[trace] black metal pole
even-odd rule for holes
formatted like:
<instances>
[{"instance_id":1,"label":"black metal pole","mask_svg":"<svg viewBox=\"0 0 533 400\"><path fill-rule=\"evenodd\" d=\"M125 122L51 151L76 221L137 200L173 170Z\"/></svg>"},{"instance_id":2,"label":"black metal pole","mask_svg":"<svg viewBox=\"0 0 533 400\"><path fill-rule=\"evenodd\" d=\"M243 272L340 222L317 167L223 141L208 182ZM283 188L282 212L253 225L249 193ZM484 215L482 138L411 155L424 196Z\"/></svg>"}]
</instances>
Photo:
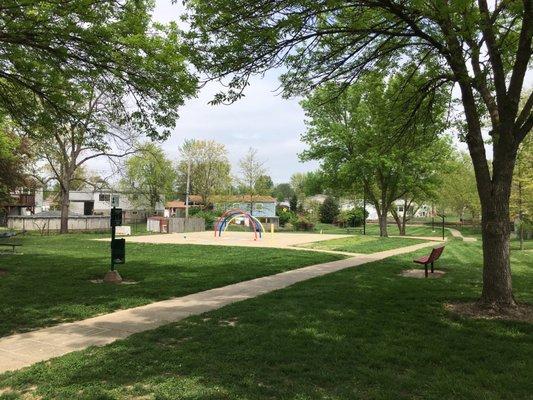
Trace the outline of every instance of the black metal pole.
<instances>
[{"instance_id":1,"label":"black metal pole","mask_svg":"<svg viewBox=\"0 0 533 400\"><path fill-rule=\"evenodd\" d=\"M115 233L116 233L115 229L115 224L113 220L114 213L115 207L113 207L111 213L111 271L113 271L115 270L115 266L113 256L113 251L112 249L114 244L115 238Z\"/></svg>"},{"instance_id":2,"label":"black metal pole","mask_svg":"<svg viewBox=\"0 0 533 400\"><path fill-rule=\"evenodd\" d=\"M443 241L445 238L444 225L445 221L445 217L446 216L442 215L442 237Z\"/></svg>"},{"instance_id":3,"label":"black metal pole","mask_svg":"<svg viewBox=\"0 0 533 400\"><path fill-rule=\"evenodd\" d=\"M366 188L364 188L363 203L363 235L366 235Z\"/></svg>"}]
</instances>

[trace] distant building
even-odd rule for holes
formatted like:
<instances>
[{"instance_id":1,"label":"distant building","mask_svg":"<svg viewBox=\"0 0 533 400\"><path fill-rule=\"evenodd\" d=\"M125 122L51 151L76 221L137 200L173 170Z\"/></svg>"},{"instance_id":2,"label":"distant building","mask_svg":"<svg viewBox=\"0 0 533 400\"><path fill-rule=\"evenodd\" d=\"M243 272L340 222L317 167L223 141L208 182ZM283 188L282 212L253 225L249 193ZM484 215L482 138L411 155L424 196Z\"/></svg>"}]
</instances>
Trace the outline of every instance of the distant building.
<instances>
[{"instance_id":1,"label":"distant building","mask_svg":"<svg viewBox=\"0 0 533 400\"><path fill-rule=\"evenodd\" d=\"M164 217L181 217L185 216L185 212L186 206L185 201L177 200L173 200L165 203ZM193 208L198 208L203 207L203 203L202 196L196 195L190 195L188 201L189 199L189 210Z\"/></svg>"},{"instance_id":2,"label":"distant building","mask_svg":"<svg viewBox=\"0 0 533 400\"><path fill-rule=\"evenodd\" d=\"M114 191L107 189L83 189L81 190L71 190L69 193L69 215L78 216L103 215L109 215L112 207L122 208L124 218L142 219L153 213L147 205L140 205L135 202L131 201L132 194L118 191ZM36 204L36 208L39 207L41 211L50 211L59 207L59 192L48 193L44 200L42 194L40 199ZM162 200L156 204L155 212L163 214L164 209Z\"/></svg>"},{"instance_id":3,"label":"distant building","mask_svg":"<svg viewBox=\"0 0 533 400\"><path fill-rule=\"evenodd\" d=\"M429 217L433 216L432 208L430 205L424 204L419 206L416 204L412 204L411 209L412 210L416 209L414 216L418 218L425 217ZM348 211L353 209L356 207L362 207L363 203L362 199L357 200L353 200L342 198L339 201L339 207L341 211ZM317 194L319 195L310 196L305 199L304 205L304 209L309 210L313 203L322 204L328 196L323 194ZM378 215L374 206L367 202L366 209L368 215L367 220L378 220ZM399 216L402 217L405 211L404 209L405 205L403 200L396 200L391 207L396 207L396 211ZM391 212L388 216L392 217Z\"/></svg>"},{"instance_id":4,"label":"distant building","mask_svg":"<svg viewBox=\"0 0 533 400\"><path fill-rule=\"evenodd\" d=\"M40 188L21 188L10 193L11 199L4 203L0 203L0 213L6 216L12 215L17 216L32 215L42 211L43 195L43 190Z\"/></svg>"},{"instance_id":5,"label":"distant building","mask_svg":"<svg viewBox=\"0 0 533 400\"><path fill-rule=\"evenodd\" d=\"M264 196L256 195L258 196L242 195L228 195L226 196L212 196L211 201L215 209L224 211L235 208L250 212L254 216L260 218L272 218L276 217L276 206L277 202L276 198L269 196Z\"/></svg>"}]
</instances>

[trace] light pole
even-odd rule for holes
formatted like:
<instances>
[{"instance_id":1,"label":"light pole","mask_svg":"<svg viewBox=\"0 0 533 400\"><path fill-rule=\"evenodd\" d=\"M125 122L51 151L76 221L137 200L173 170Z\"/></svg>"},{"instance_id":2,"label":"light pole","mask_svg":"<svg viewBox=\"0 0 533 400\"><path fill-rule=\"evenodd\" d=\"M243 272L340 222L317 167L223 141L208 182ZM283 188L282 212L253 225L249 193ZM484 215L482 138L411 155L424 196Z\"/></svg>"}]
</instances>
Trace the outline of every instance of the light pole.
<instances>
[{"instance_id":1,"label":"light pole","mask_svg":"<svg viewBox=\"0 0 533 400\"><path fill-rule=\"evenodd\" d=\"M185 204L185 218L188 219L189 215L189 197L190 185L190 181L191 163L190 158L188 158L187 171L186 193Z\"/></svg>"}]
</instances>

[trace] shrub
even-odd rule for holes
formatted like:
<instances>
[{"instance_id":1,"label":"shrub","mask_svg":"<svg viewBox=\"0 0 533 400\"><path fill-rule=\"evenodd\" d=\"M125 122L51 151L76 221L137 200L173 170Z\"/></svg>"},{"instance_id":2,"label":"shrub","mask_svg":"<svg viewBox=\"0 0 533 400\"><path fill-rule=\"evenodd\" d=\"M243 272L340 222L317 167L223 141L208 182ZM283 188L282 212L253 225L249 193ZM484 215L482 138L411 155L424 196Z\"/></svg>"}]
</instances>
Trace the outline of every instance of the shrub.
<instances>
[{"instance_id":1,"label":"shrub","mask_svg":"<svg viewBox=\"0 0 533 400\"><path fill-rule=\"evenodd\" d=\"M336 220L338 223L344 226L357 227L362 225L364 220L363 213L363 208L355 208L351 210L342 211L338 216ZM365 215L368 217L368 210Z\"/></svg>"},{"instance_id":2,"label":"shrub","mask_svg":"<svg viewBox=\"0 0 533 400\"><path fill-rule=\"evenodd\" d=\"M340 212L338 202L332 197L328 195L320 207L320 221L323 223L327 223L331 224L335 221Z\"/></svg>"},{"instance_id":3,"label":"shrub","mask_svg":"<svg viewBox=\"0 0 533 400\"><path fill-rule=\"evenodd\" d=\"M276 214L279 218L279 222L280 226L284 227L293 217L294 213L289 210L285 207L277 207L276 210Z\"/></svg>"},{"instance_id":4,"label":"shrub","mask_svg":"<svg viewBox=\"0 0 533 400\"><path fill-rule=\"evenodd\" d=\"M296 194L294 194L290 199L289 203L290 205L290 209L292 212L296 212L297 211L298 203L298 199Z\"/></svg>"},{"instance_id":5,"label":"shrub","mask_svg":"<svg viewBox=\"0 0 533 400\"><path fill-rule=\"evenodd\" d=\"M192 216L199 218L204 218L205 222L206 229L212 229L214 228L214 224L215 222L221 214L222 213L212 210L203 210L199 208L193 208L189 209L189 214L192 218Z\"/></svg>"},{"instance_id":6,"label":"shrub","mask_svg":"<svg viewBox=\"0 0 533 400\"><path fill-rule=\"evenodd\" d=\"M310 231L314 229L315 224L311 221L306 216L302 215L297 215L291 220L291 224L293 225L296 230L303 231Z\"/></svg>"}]
</instances>

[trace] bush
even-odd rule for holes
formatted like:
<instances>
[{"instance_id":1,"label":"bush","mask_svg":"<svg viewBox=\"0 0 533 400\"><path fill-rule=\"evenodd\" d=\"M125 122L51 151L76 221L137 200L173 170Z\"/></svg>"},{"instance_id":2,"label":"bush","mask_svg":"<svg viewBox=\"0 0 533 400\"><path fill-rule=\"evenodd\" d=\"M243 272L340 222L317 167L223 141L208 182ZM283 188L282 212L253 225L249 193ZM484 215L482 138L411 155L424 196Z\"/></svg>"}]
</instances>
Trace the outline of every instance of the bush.
<instances>
[{"instance_id":1,"label":"bush","mask_svg":"<svg viewBox=\"0 0 533 400\"><path fill-rule=\"evenodd\" d=\"M290 205L290 209L292 212L296 212L298 207L298 199L296 194L294 194L290 199L289 203Z\"/></svg>"},{"instance_id":2,"label":"bush","mask_svg":"<svg viewBox=\"0 0 533 400\"><path fill-rule=\"evenodd\" d=\"M190 208L189 211L189 215L192 217L202 218L206 221L205 222L206 229L213 229L215 221L220 217L221 213L211 210L203 210L199 208Z\"/></svg>"},{"instance_id":3,"label":"bush","mask_svg":"<svg viewBox=\"0 0 533 400\"><path fill-rule=\"evenodd\" d=\"M329 223L329 224L333 223L336 219L340 212L338 202L332 197L328 195L320 207L320 222L325 223Z\"/></svg>"},{"instance_id":4,"label":"bush","mask_svg":"<svg viewBox=\"0 0 533 400\"><path fill-rule=\"evenodd\" d=\"M310 219L303 215L297 215L291 220L291 224L294 226L295 230L302 231L309 231L313 230L315 225Z\"/></svg>"},{"instance_id":5,"label":"bush","mask_svg":"<svg viewBox=\"0 0 533 400\"><path fill-rule=\"evenodd\" d=\"M281 206L282 207L278 206L276 209L276 214L279 218L279 222L280 226L284 227L293 217L294 213L289 210L285 207Z\"/></svg>"},{"instance_id":6,"label":"bush","mask_svg":"<svg viewBox=\"0 0 533 400\"><path fill-rule=\"evenodd\" d=\"M354 209L341 212L337 217L336 222L340 225L352 227L357 227L362 225L364 220L363 213L363 208L354 208ZM366 213L366 217L368 217L368 210Z\"/></svg>"}]
</instances>

